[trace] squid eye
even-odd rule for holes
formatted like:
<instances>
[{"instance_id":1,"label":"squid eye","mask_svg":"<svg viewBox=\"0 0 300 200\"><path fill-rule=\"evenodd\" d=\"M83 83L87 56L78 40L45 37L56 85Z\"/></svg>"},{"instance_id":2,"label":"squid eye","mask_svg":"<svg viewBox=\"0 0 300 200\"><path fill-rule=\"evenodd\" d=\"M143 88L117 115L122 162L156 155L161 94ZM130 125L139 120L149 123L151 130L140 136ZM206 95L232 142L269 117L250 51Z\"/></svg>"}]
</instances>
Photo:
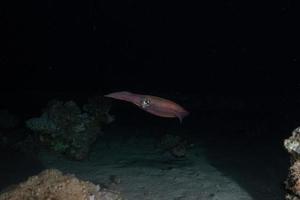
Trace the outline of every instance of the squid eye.
<instances>
[{"instance_id":1,"label":"squid eye","mask_svg":"<svg viewBox=\"0 0 300 200\"><path fill-rule=\"evenodd\" d=\"M151 99L145 98L143 99L141 104L142 108L146 108L146 107L150 106L151 101L149 100Z\"/></svg>"}]
</instances>

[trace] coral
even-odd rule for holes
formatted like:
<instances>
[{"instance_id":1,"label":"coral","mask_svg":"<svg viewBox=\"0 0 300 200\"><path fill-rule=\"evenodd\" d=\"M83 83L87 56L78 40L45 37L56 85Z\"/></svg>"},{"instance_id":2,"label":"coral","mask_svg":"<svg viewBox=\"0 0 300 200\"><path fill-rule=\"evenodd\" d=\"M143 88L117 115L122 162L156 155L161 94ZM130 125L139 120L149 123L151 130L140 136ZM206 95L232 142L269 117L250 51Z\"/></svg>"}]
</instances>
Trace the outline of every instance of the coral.
<instances>
[{"instance_id":1,"label":"coral","mask_svg":"<svg viewBox=\"0 0 300 200\"><path fill-rule=\"evenodd\" d=\"M291 162L292 166L290 167L288 176L286 182L285 180L285 184L287 192L285 199L288 200L300 200L300 127L298 127L292 132L292 136L287 139L284 140L284 145L286 149L291 155Z\"/></svg>"},{"instance_id":2,"label":"coral","mask_svg":"<svg viewBox=\"0 0 300 200\"><path fill-rule=\"evenodd\" d=\"M99 135L102 134L102 126L112 121L107 120L109 107L101 103L101 98L94 100L83 106L83 110L73 101L64 102L55 100L48 103L48 105L40 117L30 119L26 121L26 126L34 132L38 133L41 143L50 148L50 149L68 156L73 159L80 160L84 159L88 154L91 146L96 140Z\"/></svg>"},{"instance_id":3,"label":"coral","mask_svg":"<svg viewBox=\"0 0 300 200\"><path fill-rule=\"evenodd\" d=\"M292 132L292 136L287 139L284 140L284 145L287 151L291 154L292 158L293 161L298 160L300 157L300 127L298 127Z\"/></svg>"},{"instance_id":4,"label":"coral","mask_svg":"<svg viewBox=\"0 0 300 200\"><path fill-rule=\"evenodd\" d=\"M286 182L285 181L287 192L288 190L288 194L286 195L286 199L289 200L287 199L299 200L300 198L300 162L298 159L290 168L288 178Z\"/></svg>"},{"instance_id":5,"label":"coral","mask_svg":"<svg viewBox=\"0 0 300 200\"><path fill-rule=\"evenodd\" d=\"M58 170L54 169L48 169L35 176L29 177L28 180L17 185L0 195L0 200L33 200L31 199L38 200L121 200L122 198L118 192L108 190L103 188L88 181L79 180L73 175L63 175L63 173Z\"/></svg>"}]
</instances>

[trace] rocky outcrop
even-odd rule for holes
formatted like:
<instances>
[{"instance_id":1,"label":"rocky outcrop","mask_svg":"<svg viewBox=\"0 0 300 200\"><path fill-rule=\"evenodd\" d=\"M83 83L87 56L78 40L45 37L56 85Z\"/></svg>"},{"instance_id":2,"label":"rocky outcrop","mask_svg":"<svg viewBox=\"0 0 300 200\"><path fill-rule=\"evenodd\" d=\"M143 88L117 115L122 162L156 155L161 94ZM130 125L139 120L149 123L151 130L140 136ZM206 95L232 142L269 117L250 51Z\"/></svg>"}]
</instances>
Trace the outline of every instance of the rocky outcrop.
<instances>
[{"instance_id":1,"label":"rocky outcrop","mask_svg":"<svg viewBox=\"0 0 300 200\"><path fill-rule=\"evenodd\" d=\"M11 187L1 194L0 195L0 200L33 200L31 199L40 200L121 200L122 198L118 192L105 189L88 181L84 181L77 178L73 175L69 174L65 175L60 171L56 169L48 169L35 176L29 177L27 181L23 182L18 185Z\"/></svg>"}]
</instances>

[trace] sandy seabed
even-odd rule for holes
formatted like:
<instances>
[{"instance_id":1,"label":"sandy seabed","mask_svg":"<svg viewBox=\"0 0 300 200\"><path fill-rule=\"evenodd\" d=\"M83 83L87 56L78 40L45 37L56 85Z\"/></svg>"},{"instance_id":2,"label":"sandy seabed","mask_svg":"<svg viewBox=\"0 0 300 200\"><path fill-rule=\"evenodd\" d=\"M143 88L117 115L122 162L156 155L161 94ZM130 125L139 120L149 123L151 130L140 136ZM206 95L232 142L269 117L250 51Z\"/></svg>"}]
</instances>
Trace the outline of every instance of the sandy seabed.
<instances>
[{"instance_id":1,"label":"sandy seabed","mask_svg":"<svg viewBox=\"0 0 300 200\"><path fill-rule=\"evenodd\" d=\"M150 136L131 136L133 137L112 136L112 137L97 141L88 159L84 161L70 161L61 156L56 155L45 151L40 153L39 158L46 168L56 168L66 173L74 173L78 177L109 188L120 191L124 198L130 200L240 200L275 200L283 199L283 194L280 187L280 181L276 175L276 170L270 170L267 175L263 172L256 174L250 171L256 168L250 167L246 175L243 178L244 169L240 172L232 172L239 176L243 177L236 179L229 175L216 166L223 166L228 168L227 163L233 163L237 169L256 160L256 155L247 159L247 156L241 157L237 160L237 155L230 155L226 149L220 151L215 151L215 154L207 155L207 142L195 142L185 158L175 158L167 153L162 153L156 149L157 139ZM207 159L213 158L219 160L214 164ZM252 191L256 191L254 195L244 186L252 187ZM210 146L216 144L212 141ZM248 183L241 184L244 180ZM266 177L254 177L261 175Z\"/></svg>"}]
</instances>

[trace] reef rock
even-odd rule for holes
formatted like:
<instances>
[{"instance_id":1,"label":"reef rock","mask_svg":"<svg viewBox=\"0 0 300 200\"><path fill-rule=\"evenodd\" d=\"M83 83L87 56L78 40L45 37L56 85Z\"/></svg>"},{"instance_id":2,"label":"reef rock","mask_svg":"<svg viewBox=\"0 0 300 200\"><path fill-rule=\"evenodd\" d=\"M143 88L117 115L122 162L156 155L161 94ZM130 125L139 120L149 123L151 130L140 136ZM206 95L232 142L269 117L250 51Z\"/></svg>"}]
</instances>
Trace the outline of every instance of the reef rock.
<instances>
[{"instance_id":1,"label":"reef rock","mask_svg":"<svg viewBox=\"0 0 300 200\"><path fill-rule=\"evenodd\" d=\"M63 175L63 173L58 170L54 169L48 169L35 176L29 177L27 181L23 182L16 186L14 186L9 189L1 194L0 195L0 200L52 200L120 200L122 199L119 193L117 192L104 189L99 186L87 181L80 180L73 175Z\"/></svg>"},{"instance_id":2,"label":"reef rock","mask_svg":"<svg viewBox=\"0 0 300 200\"><path fill-rule=\"evenodd\" d=\"M284 145L286 149L291 155L291 165L287 179L285 182L285 184L287 192L285 199L288 200L300 200L300 127L298 127L292 132L292 136L289 138L284 140Z\"/></svg>"},{"instance_id":3,"label":"reef rock","mask_svg":"<svg viewBox=\"0 0 300 200\"><path fill-rule=\"evenodd\" d=\"M73 101L64 102L60 101L50 101L41 116L36 118L32 118L26 121L26 126L30 129L38 134L40 142L44 145L55 151L65 155L76 160L82 160L89 154L90 147L96 140L98 136L102 134L102 126L113 121L109 118L108 109L105 105L97 102L101 99L96 99L85 105L83 110Z\"/></svg>"},{"instance_id":4,"label":"reef rock","mask_svg":"<svg viewBox=\"0 0 300 200\"><path fill-rule=\"evenodd\" d=\"M287 151L291 154L292 162L299 160L300 156L300 127L298 127L292 132L292 136L287 139L284 140L284 145Z\"/></svg>"}]
</instances>

